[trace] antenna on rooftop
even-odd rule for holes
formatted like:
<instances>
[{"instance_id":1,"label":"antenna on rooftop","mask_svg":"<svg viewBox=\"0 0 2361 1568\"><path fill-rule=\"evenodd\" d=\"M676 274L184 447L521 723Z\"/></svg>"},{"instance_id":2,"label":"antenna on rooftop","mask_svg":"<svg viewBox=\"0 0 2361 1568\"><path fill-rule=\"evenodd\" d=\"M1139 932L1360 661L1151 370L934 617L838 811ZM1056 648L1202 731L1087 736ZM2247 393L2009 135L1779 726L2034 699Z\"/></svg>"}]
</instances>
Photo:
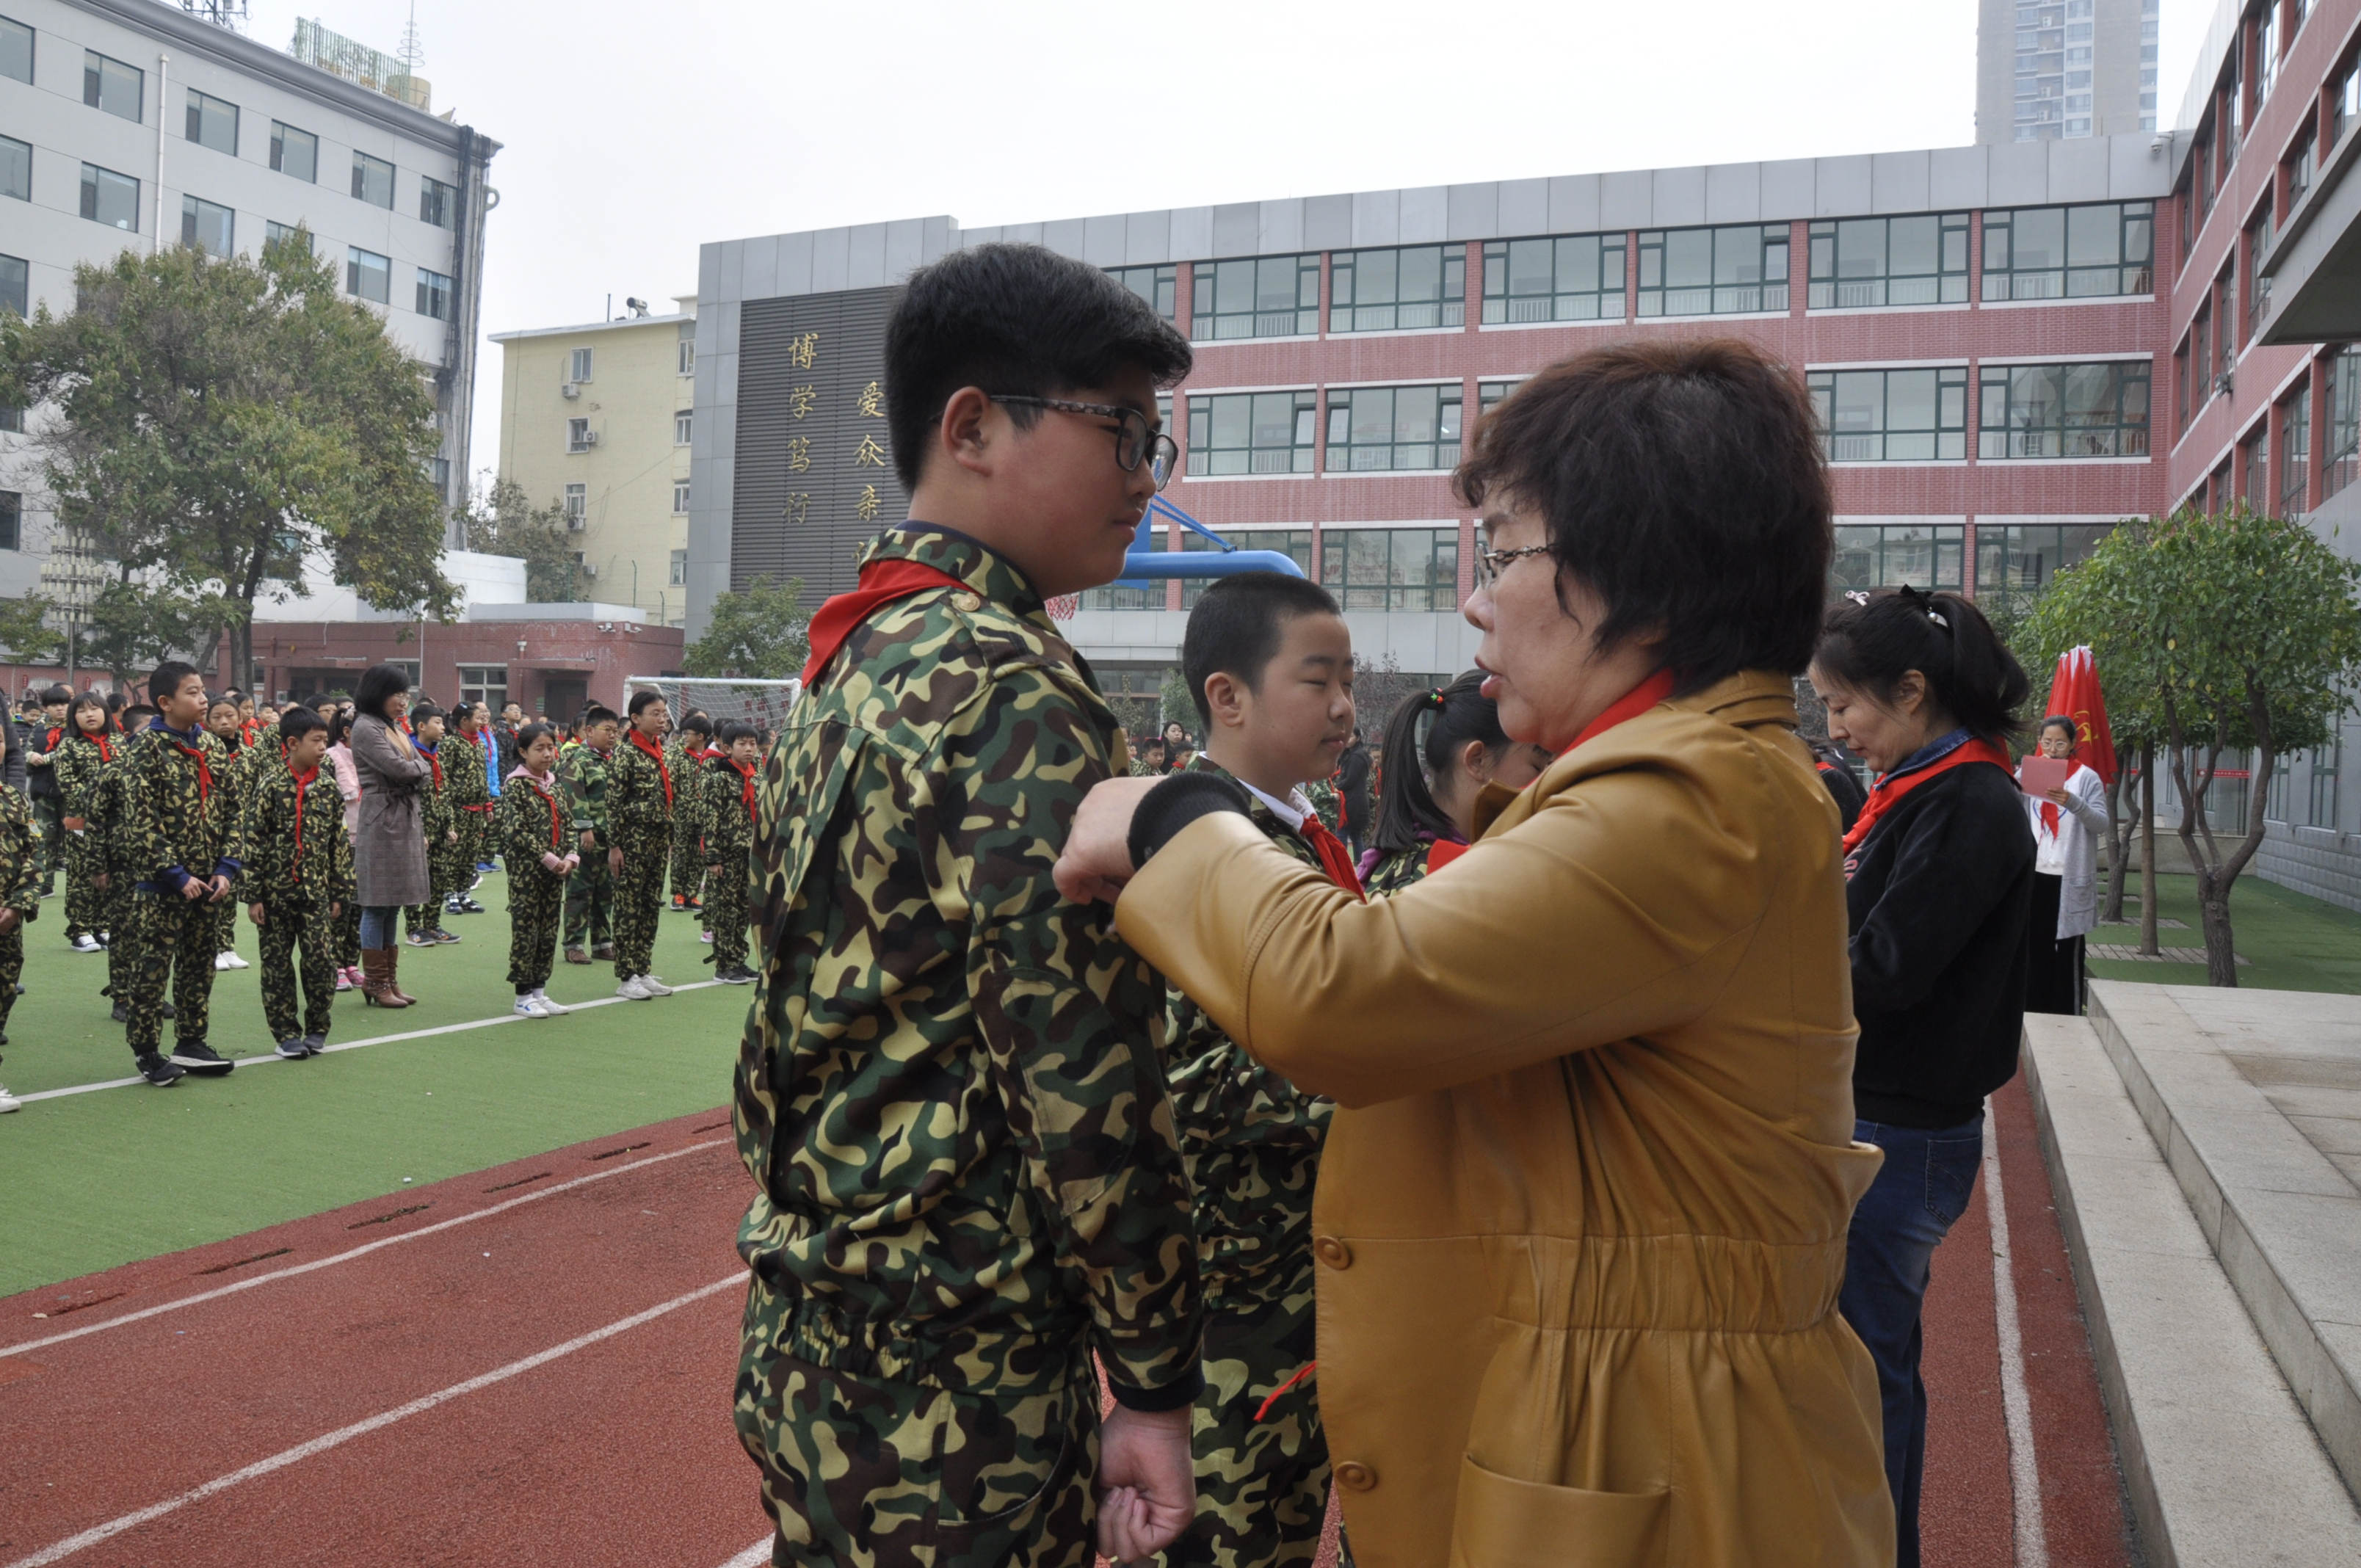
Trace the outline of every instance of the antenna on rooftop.
<instances>
[{"instance_id":1,"label":"antenna on rooftop","mask_svg":"<svg viewBox=\"0 0 2361 1568\"><path fill-rule=\"evenodd\" d=\"M181 0L181 7L188 13L235 33L247 19L247 0Z\"/></svg>"},{"instance_id":2,"label":"antenna on rooftop","mask_svg":"<svg viewBox=\"0 0 2361 1568\"><path fill-rule=\"evenodd\" d=\"M415 19L415 0L409 7L408 19L397 51L397 58L402 65L404 75L414 76L418 67L424 63L423 45Z\"/></svg>"}]
</instances>

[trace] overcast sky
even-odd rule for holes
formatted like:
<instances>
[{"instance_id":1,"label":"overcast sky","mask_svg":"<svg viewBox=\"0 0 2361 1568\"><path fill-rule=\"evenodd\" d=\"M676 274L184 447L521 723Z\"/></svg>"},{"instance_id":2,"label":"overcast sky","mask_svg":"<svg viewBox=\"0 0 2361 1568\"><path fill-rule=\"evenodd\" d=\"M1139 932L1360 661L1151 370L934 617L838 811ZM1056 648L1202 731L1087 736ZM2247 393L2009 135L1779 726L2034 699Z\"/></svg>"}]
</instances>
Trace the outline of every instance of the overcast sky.
<instances>
[{"instance_id":1,"label":"overcast sky","mask_svg":"<svg viewBox=\"0 0 2361 1568\"><path fill-rule=\"evenodd\" d=\"M1171 6L1048 0L809 4L807 0L416 0L433 104L504 145L489 173L502 201L489 223L484 333L592 322L632 294L668 313L671 295L695 291L698 245L726 238L941 213L972 226L1230 201L1567 173L1963 145L1972 141L1976 0L1659 0L1611 6L1594 0L1197 0ZM250 37L284 49L299 14L390 53L400 43L411 0L250 0ZM2163 0L2160 96L2168 126L2181 98L2213 0ZM485 343L477 395L476 467L497 462L500 356Z\"/></svg>"}]
</instances>

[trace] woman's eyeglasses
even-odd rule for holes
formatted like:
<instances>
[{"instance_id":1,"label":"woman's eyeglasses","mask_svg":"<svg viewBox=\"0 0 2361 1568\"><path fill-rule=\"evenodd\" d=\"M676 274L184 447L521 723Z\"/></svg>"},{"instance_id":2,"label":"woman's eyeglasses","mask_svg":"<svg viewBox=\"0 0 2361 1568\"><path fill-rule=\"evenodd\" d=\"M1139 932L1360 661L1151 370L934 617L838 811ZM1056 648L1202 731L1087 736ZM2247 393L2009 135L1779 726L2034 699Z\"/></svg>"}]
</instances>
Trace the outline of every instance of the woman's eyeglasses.
<instances>
[{"instance_id":1,"label":"woman's eyeglasses","mask_svg":"<svg viewBox=\"0 0 2361 1568\"><path fill-rule=\"evenodd\" d=\"M1546 544L1501 551L1477 547L1477 576L1480 585L1488 588L1497 585L1508 563L1525 556L1546 554L1550 547Z\"/></svg>"},{"instance_id":2,"label":"woman's eyeglasses","mask_svg":"<svg viewBox=\"0 0 2361 1568\"><path fill-rule=\"evenodd\" d=\"M1115 432L1116 461L1124 472L1137 472L1144 458L1150 461L1157 488L1160 492L1178 467L1179 445L1169 433L1151 433L1148 418L1137 410L1115 405L1028 396L987 394L993 400L1005 405L1039 407L1059 411L1115 419L1119 426Z\"/></svg>"}]
</instances>

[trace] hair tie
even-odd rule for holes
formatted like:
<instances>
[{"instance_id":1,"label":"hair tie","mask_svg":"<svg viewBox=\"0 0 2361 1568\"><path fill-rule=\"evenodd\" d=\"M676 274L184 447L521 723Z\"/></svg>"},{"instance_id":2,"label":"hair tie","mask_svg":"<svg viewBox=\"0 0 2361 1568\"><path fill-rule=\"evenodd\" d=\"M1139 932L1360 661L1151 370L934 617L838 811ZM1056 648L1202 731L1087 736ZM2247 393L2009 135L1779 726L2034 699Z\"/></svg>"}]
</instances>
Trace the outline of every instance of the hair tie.
<instances>
[{"instance_id":1,"label":"hair tie","mask_svg":"<svg viewBox=\"0 0 2361 1568\"><path fill-rule=\"evenodd\" d=\"M1444 708L1445 696L1444 688L1437 687L1431 690L1425 695L1432 706L1438 710Z\"/></svg>"},{"instance_id":2,"label":"hair tie","mask_svg":"<svg viewBox=\"0 0 2361 1568\"><path fill-rule=\"evenodd\" d=\"M1859 590L1848 590L1843 597L1850 603L1858 607L1866 608L1870 602L1870 596L1867 592Z\"/></svg>"}]
</instances>

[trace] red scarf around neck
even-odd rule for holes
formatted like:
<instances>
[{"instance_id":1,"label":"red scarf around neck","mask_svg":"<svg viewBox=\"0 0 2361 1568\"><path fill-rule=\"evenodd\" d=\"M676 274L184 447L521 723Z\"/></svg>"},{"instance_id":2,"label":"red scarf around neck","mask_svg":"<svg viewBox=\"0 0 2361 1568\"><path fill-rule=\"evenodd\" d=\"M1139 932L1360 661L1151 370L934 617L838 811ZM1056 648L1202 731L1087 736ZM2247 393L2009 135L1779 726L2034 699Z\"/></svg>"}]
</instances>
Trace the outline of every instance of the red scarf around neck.
<instances>
[{"instance_id":1,"label":"red scarf around neck","mask_svg":"<svg viewBox=\"0 0 2361 1568\"><path fill-rule=\"evenodd\" d=\"M757 770L752 764L741 764L732 758L727 759L730 767L741 775L741 804L751 817L755 808L756 795L755 777Z\"/></svg>"},{"instance_id":2,"label":"red scarf around neck","mask_svg":"<svg viewBox=\"0 0 2361 1568\"><path fill-rule=\"evenodd\" d=\"M1657 671L1609 706L1587 725L1559 754L1563 756L1608 730L1654 707L1672 695L1675 683L1674 673L1668 669Z\"/></svg>"},{"instance_id":3,"label":"red scarf around neck","mask_svg":"<svg viewBox=\"0 0 2361 1568\"><path fill-rule=\"evenodd\" d=\"M2059 806L2055 802L2043 799L2040 807L2040 815L2045 829L2053 840L2058 838L2061 821ZM2083 770L2083 765L2077 762L2067 776L2067 782L2070 783L2077 773Z\"/></svg>"},{"instance_id":4,"label":"red scarf around neck","mask_svg":"<svg viewBox=\"0 0 2361 1568\"><path fill-rule=\"evenodd\" d=\"M207 808L213 783L208 758L201 740L199 746L192 747L180 740L176 733L167 729L161 731L178 751L195 761L198 770L200 810L202 815Z\"/></svg>"},{"instance_id":5,"label":"red scarf around neck","mask_svg":"<svg viewBox=\"0 0 2361 1568\"><path fill-rule=\"evenodd\" d=\"M1437 839L1430 847L1426 860L1426 872L1431 875L1464 854L1471 846L1465 842Z\"/></svg>"},{"instance_id":6,"label":"red scarf around neck","mask_svg":"<svg viewBox=\"0 0 2361 1568\"><path fill-rule=\"evenodd\" d=\"M810 620L807 636L811 652L800 678L808 688L847 639L874 612L891 603L933 587L965 589L970 586L955 576L907 558L873 559L862 568L855 590L829 598Z\"/></svg>"},{"instance_id":7,"label":"red scarf around neck","mask_svg":"<svg viewBox=\"0 0 2361 1568\"><path fill-rule=\"evenodd\" d=\"M291 773L295 784L293 830L294 853L290 864L291 881L301 883L300 865L304 852L303 835L303 809L308 790L320 773L316 763L310 771L299 773Z\"/></svg>"},{"instance_id":8,"label":"red scarf around neck","mask_svg":"<svg viewBox=\"0 0 2361 1568\"><path fill-rule=\"evenodd\" d=\"M2005 750L1989 740L1971 739L1934 762L1903 774L1890 773L1880 777L1869 792L1867 801L1851 828L1843 836L1843 847L1848 858L1864 842L1877 820L1910 792L1949 770L1979 762L1994 764L2014 778L2014 766Z\"/></svg>"},{"instance_id":9,"label":"red scarf around neck","mask_svg":"<svg viewBox=\"0 0 2361 1568\"><path fill-rule=\"evenodd\" d=\"M428 749L423 746L415 746L417 752L429 762L432 772L434 791L440 793L443 788L443 775L436 751Z\"/></svg>"},{"instance_id":10,"label":"red scarf around neck","mask_svg":"<svg viewBox=\"0 0 2361 1568\"><path fill-rule=\"evenodd\" d=\"M1349 850L1314 813L1306 813L1297 831L1314 851L1327 875L1338 886L1366 900Z\"/></svg>"},{"instance_id":11,"label":"red scarf around neck","mask_svg":"<svg viewBox=\"0 0 2361 1568\"><path fill-rule=\"evenodd\" d=\"M550 821L552 853L562 853L562 844L559 808L554 794L542 781L540 777L528 772L526 775L533 783L535 793L541 796L549 814Z\"/></svg>"},{"instance_id":12,"label":"red scarf around neck","mask_svg":"<svg viewBox=\"0 0 2361 1568\"><path fill-rule=\"evenodd\" d=\"M672 807L674 799L673 784L660 746L649 739L634 726L627 732L631 742L654 762L661 777L665 803L668 810Z\"/></svg>"}]
</instances>

